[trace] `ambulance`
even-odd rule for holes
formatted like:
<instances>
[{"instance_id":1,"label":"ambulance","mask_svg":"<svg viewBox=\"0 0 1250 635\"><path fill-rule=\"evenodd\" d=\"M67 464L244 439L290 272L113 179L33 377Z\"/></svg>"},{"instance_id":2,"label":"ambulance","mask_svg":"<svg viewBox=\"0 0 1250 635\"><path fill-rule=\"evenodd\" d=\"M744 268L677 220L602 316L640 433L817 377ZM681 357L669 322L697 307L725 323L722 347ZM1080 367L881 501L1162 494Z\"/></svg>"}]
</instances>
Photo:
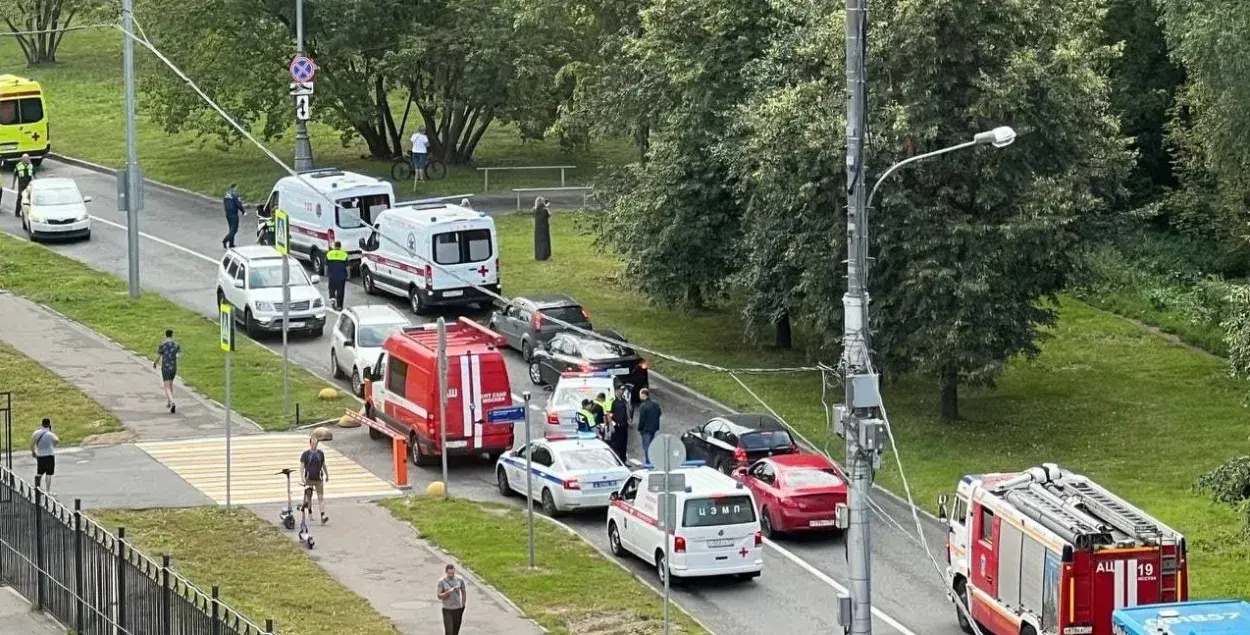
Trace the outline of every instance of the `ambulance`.
<instances>
[{"instance_id":1,"label":"ambulance","mask_svg":"<svg viewBox=\"0 0 1250 635\"><path fill-rule=\"evenodd\" d=\"M0 77L0 166L16 161L24 154L30 155L33 163L39 165L51 149L47 111L42 89L39 82L3 73Z\"/></svg>"},{"instance_id":2,"label":"ambulance","mask_svg":"<svg viewBox=\"0 0 1250 635\"><path fill-rule=\"evenodd\" d=\"M406 298L415 314L425 313L430 307L491 302L491 298L475 287L481 287L497 294L501 291L498 242L494 220L488 214L452 204L440 203L420 203L400 206L381 212L375 219L375 230L358 244L364 255L361 270L363 289L370 294L385 293Z\"/></svg>"},{"instance_id":3,"label":"ambulance","mask_svg":"<svg viewBox=\"0 0 1250 635\"><path fill-rule=\"evenodd\" d=\"M957 484L952 511L947 512L945 499L939 502L939 517L948 523L947 580L961 628L972 634L974 621L985 635L1112 635L1112 612L1120 608L1184 601L1188 598L1186 545L1184 536L1087 478L1050 463L1016 473L967 475Z\"/></svg>"},{"instance_id":4,"label":"ambulance","mask_svg":"<svg viewBox=\"0 0 1250 635\"><path fill-rule=\"evenodd\" d=\"M446 422L446 446L442 442L442 427L439 417L438 333L436 324L407 328L388 336L375 366L366 372L364 415L408 436L412 463L424 467L438 462L444 452L450 456L489 456L493 462L514 446L514 424L524 418L524 407L513 406L513 399L502 349L504 342L500 335L466 318L461 319L446 326L447 385ZM370 428L371 438L382 438L384 433Z\"/></svg>"},{"instance_id":5,"label":"ambulance","mask_svg":"<svg viewBox=\"0 0 1250 635\"><path fill-rule=\"evenodd\" d=\"M289 215L290 255L310 263L313 273L326 276L325 255L337 240L348 253L352 270L359 267L361 255L358 242L370 234L372 225L382 211L391 207L395 201L393 187L389 182L368 176L332 168L321 168L300 172L298 177L288 176L277 181L262 209L267 214L280 209Z\"/></svg>"}]
</instances>

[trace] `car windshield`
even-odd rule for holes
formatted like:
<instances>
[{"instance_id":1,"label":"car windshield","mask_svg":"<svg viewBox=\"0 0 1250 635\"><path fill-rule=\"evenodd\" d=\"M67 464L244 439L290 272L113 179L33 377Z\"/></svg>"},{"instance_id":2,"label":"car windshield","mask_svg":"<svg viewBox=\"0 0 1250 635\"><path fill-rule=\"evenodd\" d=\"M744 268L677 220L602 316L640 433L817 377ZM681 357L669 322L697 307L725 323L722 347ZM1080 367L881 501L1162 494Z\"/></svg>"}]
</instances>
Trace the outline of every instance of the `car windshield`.
<instances>
[{"instance_id":1,"label":"car windshield","mask_svg":"<svg viewBox=\"0 0 1250 635\"><path fill-rule=\"evenodd\" d=\"M384 341L393 333L397 332L407 324L397 323L395 324L383 324L363 325L359 327L357 331L356 344L359 347L381 347Z\"/></svg>"},{"instance_id":2,"label":"car windshield","mask_svg":"<svg viewBox=\"0 0 1250 635\"><path fill-rule=\"evenodd\" d=\"M34 199L33 204L37 206L49 206L75 204L83 202L83 198L77 190L73 188L59 188L55 189L37 189L34 194Z\"/></svg>"},{"instance_id":3,"label":"car windshield","mask_svg":"<svg viewBox=\"0 0 1250 635\"><path fill-rule=\"evenodd\" d=\"M781 430L765 430L740 435L740 444L746 451L767 450L789 448L793 446L793 442L788 432Z\"/></svg>"},{"instance_id":4,"label":"car windshield","mask_svg":"<svg viewBox=\"0 0 1250 635\"><path fill-rule=\"evenodd\" d=\"M591 360L612 359L634 356L634 352L630 349L599 340L586 339L581 341L580 345L581 351L585 359Z\"/></svg>"},{"instance_id":5,"label":"car windshield","mask_svg":"<svg viewBox=\"0 0 1250 635\"><path fill-rule=\"evenodd\" d=\"M276 264L254 265L249 268L248 276L249 280L249 288L254 289L282 287L282 268L280 262ZM311 283L300 266L293 264L289 267L289 276L290 286L305 286Z\"/></svg>"},{"instance_id":6,"label":"car windshield","mask_svg":"<svg viewBox=\"0 0 1250 635\"><path fill-rule=\"evenodd\" d=\"M587 448L564 452L561 456L566 467L570 470L586 470L615 468L622 465L614 453L609 448Z\"/></svg>"},{"instance_id":7,"label":"car windshield","mask_svg":"<svg viewBox=\"0 0 1250 635\"><path fill-rule=\"evenodd\" d=\"M702 527L750 523L756 520L754 506L748 496L724 496L725 497L689 499L685 502L682 526L687 527Z\"/></svg>"},{"instance_id":8,"label":"car windshield","mask_svg":"<svg viewBox=\"0 0 1250 635\"><path fill-rule=\"evenodd\" d=\"M844 483L833 468L820 469L810 468L804 469L796 469L785 472L785 482L791 487L796 488L815 487L838 486Z\"/></svg>"},{"instance_id":9,"label":"car windshield","mask_svg":"<svg viewBox=\"0 0 1250 635\"><path fill-rule=\"evenodd\" d=\"M549 403L550 408L558 410L579 409L583 399L593 400L597 394L602 393L608 394L612 391L602 387L584 386L562 386L556 390Z\"/></svg>"}]
</instances>

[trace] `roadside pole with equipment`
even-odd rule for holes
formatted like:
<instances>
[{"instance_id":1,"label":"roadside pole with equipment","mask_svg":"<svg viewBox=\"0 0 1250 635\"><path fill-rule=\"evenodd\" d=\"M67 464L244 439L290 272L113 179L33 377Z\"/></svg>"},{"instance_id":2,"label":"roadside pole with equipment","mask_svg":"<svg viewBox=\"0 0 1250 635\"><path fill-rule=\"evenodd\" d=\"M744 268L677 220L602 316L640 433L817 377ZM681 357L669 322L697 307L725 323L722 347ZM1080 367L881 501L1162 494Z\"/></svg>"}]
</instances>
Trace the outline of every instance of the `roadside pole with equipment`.
<instances>
[{"instance_id":1,"label":"roadside pole with equipment","mask_svg":"<svg viewBox=\"0 0 1250 635\"><path fill-rule=\"evenodd\" d=\"M448 465L446 415L448 380L447 339L446 324L444 318L439 317L437 322L438 336L438 362L439 396L439 417L441 457L444 499L449 499Z\"/></svg>"},{"instance_id":2,"label":"roadside pole with equipment","mask_svg":"<svg viewBox=\"0 0 1250 635\"><path fill-rule=\"evenodd\" d=\"M669 635L670 627L670 608L671 546L676 519L676 497L673 493L685 489L685 475L674 471L682 467L686 459L686 448L677 436L666 433L655 435L649 448L656 462L654 467L661 472L648 474L647 488L654 492L659 492L659 505L660 525L665 534L664 552L663 627L664 635Z\"/></svg>"},{"instance_id":3,"label":"roadside pole with equipment","mask_svg":"<svg viewBox=\"0 0 1250 635\"><path fill-rule=\"evenodd\" d=\"M274 245L276 250L283 256L282 261L282 346L283 368L283 416L285 420L290 410L289 385L289 359L288 342L289 320L290 291L289 282L289 243L290 235L288 214L280 209L273 212L275 226Z\"/></svg>"},{"instance_id":4,"label":"roadside pole with equipment","mask_svg":"<svg viewBox=\"0 0 1250 635\"><path fill-rule=\"evenodd\" d=\"M528 390L522 394L524 402L523 407L525 408L524 423L525 446L526 450L526 490L527 510L529 567L532 571L536 566L534 531L533 503L532 463L530 450L531 436L529 417L531 394Z\"/></svg>"},{"instance_id":5,"label":"roadside pole with equipment","mask_svg":"<svg viewBox=\"0 0 1250 635\"><path fill-rule=\"evenodd\" d=\"M220 338L220 347L224 351L225 379L225 428L226 450L226 510L228 514L231 510L231 427L232 405L232 367L231 354L235 349L235 324L231 305L224 303L219 306Z\"/></svg>"}]
</instances>

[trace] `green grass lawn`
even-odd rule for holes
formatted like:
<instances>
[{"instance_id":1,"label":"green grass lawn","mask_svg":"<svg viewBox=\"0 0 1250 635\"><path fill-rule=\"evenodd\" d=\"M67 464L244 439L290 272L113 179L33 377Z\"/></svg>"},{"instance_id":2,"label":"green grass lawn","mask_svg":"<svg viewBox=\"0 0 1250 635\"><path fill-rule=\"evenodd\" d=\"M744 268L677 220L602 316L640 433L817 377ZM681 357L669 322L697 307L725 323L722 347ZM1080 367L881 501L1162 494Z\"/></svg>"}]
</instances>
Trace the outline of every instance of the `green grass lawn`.
<instances>
[{"instance_id":1,"label":"green grass lawn","mask_svg":"<svg viewBox=\"0 0 1250 635\"><path fill-rule=\"evenodd\" d=\"M12 392L13 422L15 444L20 452L26 447L30 434L39 428L41 420L46 417L52 419L53 429L63 446L76 445L88 437L123 429L120 422L111 414L77 388L35 361L6 344L0 343L0 390Z\"/></svg>"},{"instance_id":2,"label":"green grass lawn","mask_svg":"<svg viewBox=\"0 0 1250 635\"><path fill-rule=\"evenodd\" d=\"M382 504L398 517L414 525L421 536L452 554L484 580L519 605L526 614L556 635L642 635L662 632L662 599L616 564L608 561L579 537L541 518L535 517L536 571L528 571L527 523L524 512L510 506L437 498L390 499ZM707 633L685 614L673 609L671 628L672 633Z\"/></svg>"},{"instance_id":3,"label":"green grass lawn","mask_svg":"<svg viewBox=\"0 0 1250 635\"><path fill-rule=\"evenodd\" d=\"M314 562L292 540L245 508L237 508L229 515L219 507L168 510L164 509L91 512L92 516L113 530L124 526L128 541L150 556L170 555L176 570L202 589L219 586L222 600L263 628L267 619L274 619L276 632L287 635L399 635L394 627L361 597L351 592Z\"/></svg>"},{"instance_id":4,"label":"green grass lawn","mask_svg":"<svg viewBox=\"0 0 1250 635\"><path fill-rule=\"evenodd\" d=\"M58 53L59 64L28 68L13 38L0 38L0 69L41 81L47 98L54 152L118 168L125 160L120 32L104 29L68 33ZM259 201L267 196L275 180L286 174L252 145L222 149L214 138L197 139L193 134L170 135L144 114L143 98L139 99L138 157L146 178L212 195L221 195L230 182L237 182L246 201ZM514 128L496 124L484 135L474 156L476 166L514 166L573 165L579 168L568 173L568 186L587 184L598 165L630 159L629 145L609 142L587 152L570 153L562 151L554 141L522 141ZM368 149L358 140L343 146L336 131L315 122L310 128L316 166L333 166L389 178L390 162L364 159ZM471 166L452 166L444 180L424 184L416 194L423 196L450 195L481 192L483 175ZM505 193L511 187L559 185L559 171L526 171L491 174L491 191ZM293 156L294 131L269 146L274 153L289 161ZM155 64L140 64L137 85L142 96L145 73L155 72ZM413 188L409 182L396 194L412 199ZM147 50L136 46L136 57L155 60ZM404 138L414 131L418 123L411 115ZM403 112L402 101L395 111L397 123Z\"/></svg>"},{"instance_id":5,"label":"green grass lawn","mask_svg":"<svg viewBox=\"0 0 1250 635\"><path fill-rule=\"evenodd\" d=\"M129 299L126 282L35 244L0 233L0 287L39 303L45 304L147 358L152 360L166 328L173 328L182 347L178 374L187 385L220 402L225 401L223 352L219 349L219 325L156 294L146 293L136 300ZM232 408L268 430L283 430L294 426L294 413L282 418L281 359L240 334L233 358ZM349 403L344 397L326 401L317 400L317 393L328 384L297 366L292 366L290 376L291 402L301 404L301 420L306 422L341 416Z\"/></svg>"},{"instance_id":6,"label":"green grass lawn","mask_svg":"<svg viewBox=\"0 0 1250 635\"><path fill-rule=\"evenodd\" d=\"M1198 476L1233 456L1247 453L1250 419L1242 402L1250 384L1227 378L1225 362L1169 342L1124 319L1067 298L1059 309L1061 318L1037 361L1013 361L994 390L963 388L960 409L966 420L953 424L939 423L937 382L911 377L885 387L884 393L904 464L921 506L933 510L938 492L950 491L963 473L1019 469L1048 460L1086 473L1159 516L1190 539L1192 593L1199 597L1250 596L1250 546L1241 535L1237 513L1193 494L1191 487ZM728 367L797 365L812 362L803 351L783 352L742 342L743 324L733 306L692 315L655 308L622 283L617 259L595 253L589 236L578 232L575 215L557 214L552 217L554 257L545 263L532 260L532 220L522 215L498 219L506 289L512 296L555 291L569 294L586 304L596 325L617 328L633 341L659 350ZM810 375L743 377L745 382L792 424L818 444L833 444L837 456L842 445L827 430L818 377ZM759 406L730 377L653 359L655 369L738 409L760 411ZM886 456L882 484L902 493L892 457Z\"/></svg>"}]
</instances>

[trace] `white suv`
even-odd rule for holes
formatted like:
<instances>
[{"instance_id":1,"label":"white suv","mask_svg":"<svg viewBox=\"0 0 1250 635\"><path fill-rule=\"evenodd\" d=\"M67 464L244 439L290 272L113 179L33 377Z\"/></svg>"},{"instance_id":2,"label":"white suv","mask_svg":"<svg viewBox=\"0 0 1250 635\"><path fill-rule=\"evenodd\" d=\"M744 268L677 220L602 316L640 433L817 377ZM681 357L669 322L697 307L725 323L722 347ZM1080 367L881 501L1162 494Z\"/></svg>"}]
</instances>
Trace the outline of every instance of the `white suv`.
<instances>
[{"instance_id":1,"label":"white suv","mask_svg":"<svg viewBox=\"0 0 1250 635\"><path fill-rule=\"evenodd\" d=\"M217 304L227 303L234 307L236 319L244 325L249 336L255 338L265 332L281 332L283 319L282 256L271 246L252 245L230 249L222 258L217 275ZM321 279L317 276L308 276L296 260L288 258L290 295L289 330L307 331L317 338L322 335L326 319L325 301L315 286Z\"/></svg>"}]
</instances>

